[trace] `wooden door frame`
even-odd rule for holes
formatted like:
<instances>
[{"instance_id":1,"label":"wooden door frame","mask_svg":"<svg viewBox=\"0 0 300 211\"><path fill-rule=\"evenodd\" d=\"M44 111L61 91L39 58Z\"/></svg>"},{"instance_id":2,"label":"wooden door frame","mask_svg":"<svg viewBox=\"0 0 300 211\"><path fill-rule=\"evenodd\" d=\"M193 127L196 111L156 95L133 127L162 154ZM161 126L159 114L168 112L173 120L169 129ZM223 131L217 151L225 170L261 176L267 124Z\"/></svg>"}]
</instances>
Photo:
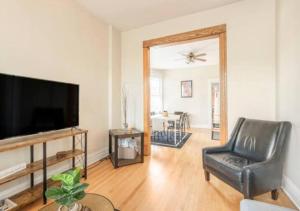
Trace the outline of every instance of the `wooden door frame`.
<instances>
[{"instance_id":1,"label":"wooden door frame","mask_svg":"<svg viewBox=\"0 0 300 211\"><path fill-rule=\"evenodd\" d=\"M228 134L227 129L227 51L226 28L226 24L215 26L192 31L173 35L163 37L149 40L143 42L143 69L144 91L144 151L145 155L151 155L151 147L150 108L150 48L155 46L162 45L170 45L185 42L189 42L195 40L218 38L219 40L219 51L220 85L220 99L221 103L220 114L221 123L220 134L221 143L226 143Z\"/></svg>"}]
</instances>

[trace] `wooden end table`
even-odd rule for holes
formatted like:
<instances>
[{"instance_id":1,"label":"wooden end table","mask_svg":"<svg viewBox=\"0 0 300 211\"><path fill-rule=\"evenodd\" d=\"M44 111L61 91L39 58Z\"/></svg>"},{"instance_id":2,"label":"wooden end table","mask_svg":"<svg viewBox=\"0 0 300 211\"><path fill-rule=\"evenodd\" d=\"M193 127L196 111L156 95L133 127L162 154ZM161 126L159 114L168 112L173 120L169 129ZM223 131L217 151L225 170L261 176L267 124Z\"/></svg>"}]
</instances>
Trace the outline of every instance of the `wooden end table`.
<instances>
[{"instance_id":1,"label":"wooden end table","mask_svg":"<svg viewBox=\"0 0 300 211\"><path fill-rule=\"evenodd\" d=\"M109 152L112 163L115 169L116 168L132 164L141 163L145 162L144 161L144 132L140 131L136 129L129 130L123 129L113 129L109 131ZM135 139L138 145L138 151L137 156L133 159L121 159L118 157L119 145L121 140L122 142L122 139Z\"/></svg>"}]
</instances>

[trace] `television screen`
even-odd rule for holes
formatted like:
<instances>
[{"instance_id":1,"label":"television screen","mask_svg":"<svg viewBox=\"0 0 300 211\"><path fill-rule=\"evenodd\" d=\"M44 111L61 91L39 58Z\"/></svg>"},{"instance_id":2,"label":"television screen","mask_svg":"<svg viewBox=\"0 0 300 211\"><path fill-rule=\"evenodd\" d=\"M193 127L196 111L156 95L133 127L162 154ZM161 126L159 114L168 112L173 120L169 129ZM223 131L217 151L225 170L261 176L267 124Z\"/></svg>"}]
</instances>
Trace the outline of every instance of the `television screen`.
<instances>
[{"instance_id":1,"label":"television screen","mask_svg":"<svg viewBox=\"0 0 300 211\"><path fill-rule=\"evenodd\" d=\"M68 128L78 126L79 122L79 85L58 82L34 79L22 77L0 74L0 139L24 135L35 134L35 133Z\"/></svg>"}]
</instances>

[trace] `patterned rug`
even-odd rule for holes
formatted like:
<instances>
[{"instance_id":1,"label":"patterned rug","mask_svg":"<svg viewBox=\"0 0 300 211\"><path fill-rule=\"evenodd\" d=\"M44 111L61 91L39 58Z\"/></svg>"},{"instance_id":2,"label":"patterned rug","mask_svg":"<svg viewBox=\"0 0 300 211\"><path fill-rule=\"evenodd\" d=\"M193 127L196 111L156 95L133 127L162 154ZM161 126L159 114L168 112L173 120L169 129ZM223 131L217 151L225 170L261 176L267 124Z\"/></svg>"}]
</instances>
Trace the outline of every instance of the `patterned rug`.
<instances>
[{"instance_id":1,"label":"patterned rug","mask_svg":"<svg viewBox=\"0 0 300 211\"><path fill-rule=\"evenodd\" d=\"M193 133L183 133L181 134L182 140L180 141L179 133L178 132L176 138L176 142L175 144L174 132L169 132L168 136L167 133L160 133L159 135L151 136L151 142L153 145L157 145L162 146L176 148L182 148L182 147L187 141L192 134Z\"/></svg>"}]
</instances>

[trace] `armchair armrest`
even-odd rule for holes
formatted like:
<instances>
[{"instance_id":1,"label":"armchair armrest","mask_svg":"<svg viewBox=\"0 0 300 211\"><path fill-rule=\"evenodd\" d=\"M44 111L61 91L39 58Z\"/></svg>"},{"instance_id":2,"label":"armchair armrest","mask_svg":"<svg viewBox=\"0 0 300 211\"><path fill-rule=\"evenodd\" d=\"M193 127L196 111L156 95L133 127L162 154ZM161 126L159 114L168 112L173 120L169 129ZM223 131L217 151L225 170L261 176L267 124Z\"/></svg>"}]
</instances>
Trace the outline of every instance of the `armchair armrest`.
<instances>
[{"instance_id":1,"label":"armchair armrest","mask_svg":"<svg viewBox=\"0 0 300 211\"><path fill-rule=\"evenodd\" d=\"M211 147L203 148L202 153L203 151L203 154L217 153L226 152L232 151L230 149L227 145L225 145L223 146L215 147Z\"/></svg>"},{"instance_id":2,"label":"armchair armrest","mask_svg":"<svg viewBox=\"0 0 300 211\"><path fill-rule=\"evenodd\" d=\"M282 164L279 159L275 159L274 158L259 163L255 163L247 166L243 168L242 174L245 181L248 181L249 187L247 188L252 188L251 192L258 194L266 192L270 190L275 189L281 185L282 177Z\"/></svg>"},{"instance_id":3,"label":"armchair armrest","mask_svg":"<svg viewBox=\"0 0 300 211\"><path fill-rule=\"evenodd\" d=\"M243 172L252 172L255 177L267 177L267 179L269 179L275 176L276 176L276 174L280 173L282 168L281 167L281 163L279 160L275 159L271 159L262 162L251 164L247 166L244 167Z\"/></svg>"},{"instance_id":4,"label":"armchair armrest","mask_svg":"<svg viewBox=\"0 0 300 211\"><path fill-rule=\"evenodd\" d=\"M203 167L205 170L206 166L205 161L205 157L207 154L218 153L227 152L231 151L229 146L227 143L226 145L217 147L211 147L203 148L202 151L202 157Z\"/></svg>"}]
</instances>

